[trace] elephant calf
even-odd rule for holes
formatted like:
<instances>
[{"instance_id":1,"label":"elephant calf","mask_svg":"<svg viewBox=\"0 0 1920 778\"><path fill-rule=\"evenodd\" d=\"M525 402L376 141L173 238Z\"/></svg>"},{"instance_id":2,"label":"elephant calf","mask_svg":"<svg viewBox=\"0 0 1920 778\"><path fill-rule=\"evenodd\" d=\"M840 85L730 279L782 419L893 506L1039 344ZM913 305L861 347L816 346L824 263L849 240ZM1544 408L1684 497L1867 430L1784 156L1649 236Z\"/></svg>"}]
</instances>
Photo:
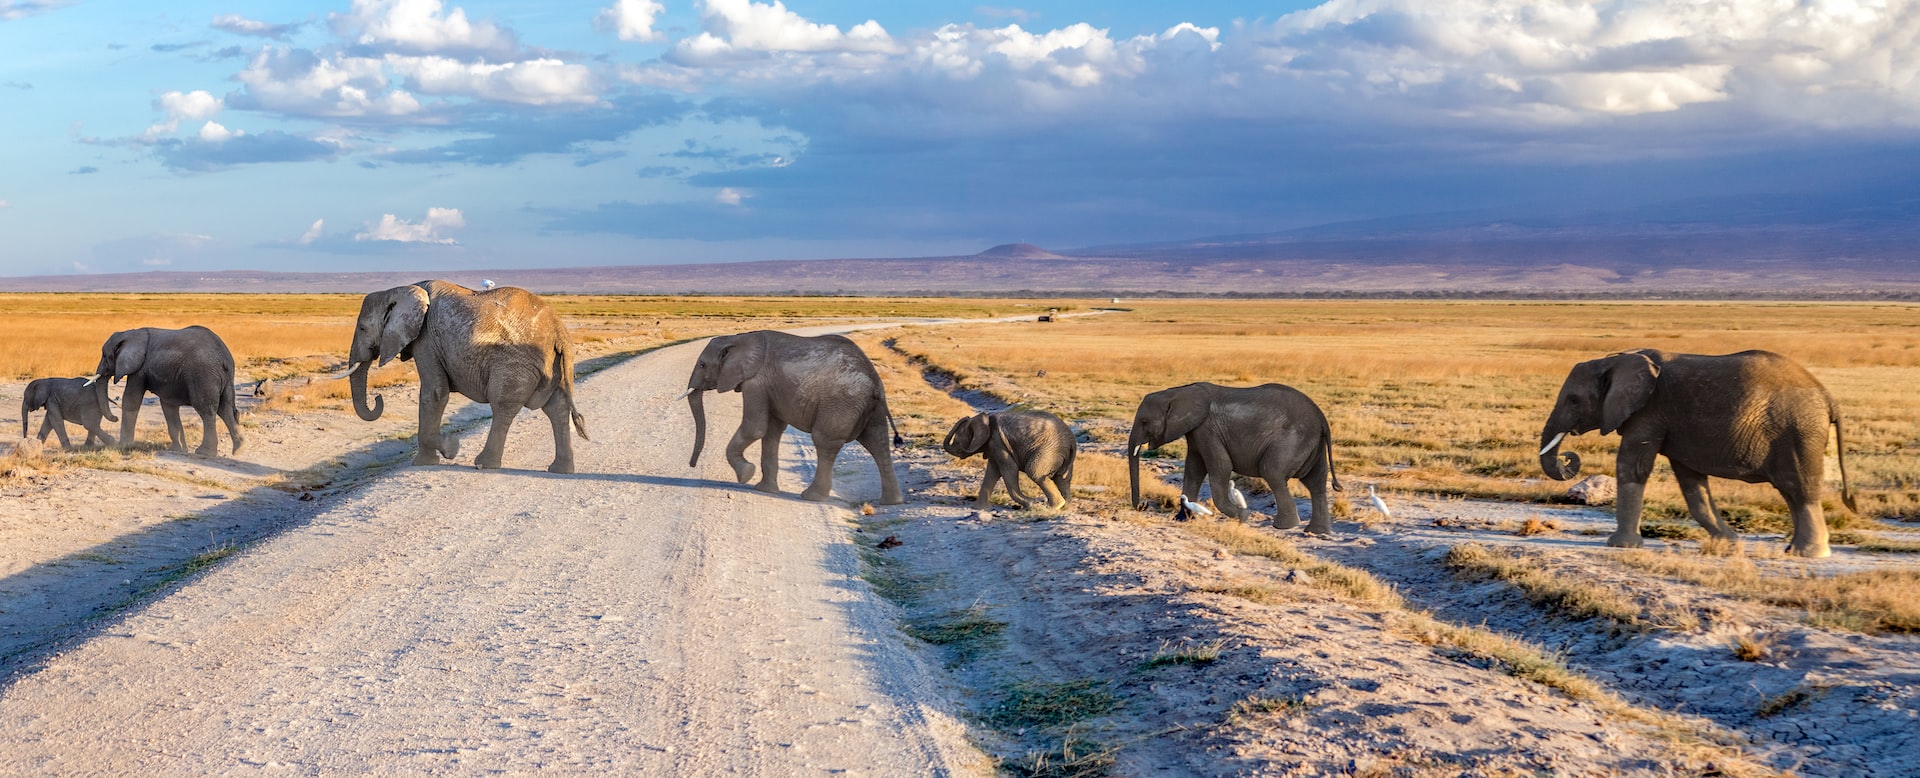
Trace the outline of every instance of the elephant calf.
<instances>
[{"instance_id":1,"label":"elephant calf","mask_svg":"<svg viewBox=\"0 0 1920 778\"><path fill-rule=\"evenodd\" d=\"M208 328L196 325L180 329L140 328L115 333L102 345L101 357L95 371L96 381L126 381L122 398L121 445L133 444L137 420L144 397L149 391L158 398L168 431L171 450L186 451L180 408L188 405L200 416L203 438L195 453L209 457L218 454L215 418L224 422L234 453L240 452L245 440L238 424L234 390L235 360L223 340Z\"/></svg>"},{"instance_id":2,"label":"elephant calf","mask_svg":"<svg viewBox=\"0 0 1920 778\"><path fill-rule=\"evenodd\" d=\"M1231 478L1235 473L1265 478L1275 495L1277 512L1272 526L1287 530L1299 526L1298 512L1287 486L1288 479L1299 479L1310 493L1311 517L1305 532L1326 535L1333 531L1327 489L1341 490L1333 465L1330 428L1324 413L1308 396L1291 387L1274 383L1239 389L1201 382L1147 394L1137 409L1128 445L1132 505L1139 506L1139 454L1178 439L1185 439L1187 451L1181 496L1188 501L1197 501L1202 482L1209 484L1221 512L1244 521L1252 512L1222 499L1232 491Z\"/></svg>"},{"instance_id":3,"label":"elephant calf","mask_svg":"<svg viewBox=\"0 0 1920 778\"><path fill-rule=\"evenodd\" d=\"M1077 451L1076 438L1064 421L1050 413L1040 412L981 413L958 421L943 442L944 450L961 460L979 454L988 461L975 504L977 508L986 508L999 480L1004 479L1010 498L1022 509L1030 508L1030 500L1020 491L1019 476L1024 473L1041 487L1051 509L1065 508L1070 496L1074 462Z\"/></svg>"},{"instance_id":4,"label":"elephant calf","mask_svg":"<svg viewBox=\"0 0 1920 778\"><path fill-rule=\"evenodd\" d=\"M116 443L116 439L101 428L101 420L120 421L111 411L106 382L90 381L85 378L42 378L31 381L25 388L21 405L22 438L29 435L31 412L45 408L46 412L38 437L43 443L50 433L58 435L62 448L72 448L65 426L68 421L79 424L88 432L85 445L94 445L97 441L108 446Z\"/></svg>"}]
</instances>

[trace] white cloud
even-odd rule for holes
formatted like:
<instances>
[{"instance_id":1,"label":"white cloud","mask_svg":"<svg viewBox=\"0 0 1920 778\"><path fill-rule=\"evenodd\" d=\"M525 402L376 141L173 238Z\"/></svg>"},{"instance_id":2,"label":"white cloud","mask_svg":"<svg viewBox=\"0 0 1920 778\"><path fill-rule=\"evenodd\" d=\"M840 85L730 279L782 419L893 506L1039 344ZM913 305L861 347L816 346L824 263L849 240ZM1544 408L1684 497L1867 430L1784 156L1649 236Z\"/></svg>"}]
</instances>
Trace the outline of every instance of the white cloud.
<instances>
[{"instance_id":1,"label":"white cloud","mask_svg":"<svg viewBox=\"0 0 1920 778\"><path fill-rule=\"evenodd\" d=\"M465 220L460 210L455 208L429 208L425 220L421 222L412 222L400 219L393 214L384 214L379 223L370 226L366 231L355 234L354 241L389 241L454 245L457 241L445 233L465 226Z\"/></svg>"},{"instance_id":2,"label":"white cloud","mask_svg":"<svg viewBox=\"0 0 1920 778\"><path fill-rule=\"evenodd\" d=\"M257 54L246 69L235 76L246 88L242 107L269 110L304 116L350 117L399 117L417 113L423 109L418 99L404 90L391 88L381 59L349 56L323 57L309 50L268 47Z\"/></svg>"},{"instance_id":3,"label":"white cloud","mask_svg":"<svg viewBox=\"0 0 1920 778\"><path fill-rule=\"evenodd\" d=\"M20 19L32 15L49 11L70 4L71 0L0 0L0 21Z\"/></svg>"},{"instance_id":4,"label":"white cloud","mask_svg":"<svg viewBox=\"0 0 1920 778\"><path fill-rule=\"evenodd\" d=\"M284 40L305 24L276 24L250 19L237 14L222 14L213 18L211 25L216 29L235 34L263 37Z\"/></svg>"},{"instance_id":5,"label":"white cloud","mask_svg":"<svg viewBox=\"0 0 1920 778\"><path fill-rule=\"evenodd\" d=\"M710 63L721 62L746 54L784 52L819 53L883 53L897 51L895 43L878 22L870 19L843 32L835 25L815 23L787 9L780 0L765 4L742 0L704 0L701 14L704 33L677 42L672 54L676 61L691 63Z\"/></svg>"},{"instance_id":6,"label":"white cloud","mask_svg":"<svg viewBox=\"0 0 1920 778\"><path fill-rule=\"evenodd\" d=\"M329 22L336 34L362 45L379 49L415 53L467 52L499 58L509 58L518 46L512 33L489 22L470 22L464 9L457 7L445 11L442 0L353 0L350 10L345 14L329 13Z\"/></svg>"},{"instance_id":7,"label":"white cloud","mask_svg":"<svg viewBox=\"0 0 1920 778\"><path fill-rule=\"evenodd\" d=\"M591 70L581 65L569 64L557 59L540 59L500 64L470 63L443 57L411 57L388 55L385 63L423 94L468 96L481 99L535 105L566 103L591 103L596 101L596 80Z\"/></svg>"},{"instance_id":8,"label":"white cloud","mask_svg":"<svg viewBox=\"0 0 1920 778\"><path fill-rule=\"evenodd\" d=\"M10 201L5 199L0 199L0 209L12 207Z\"/></svg>"},{"instance_id":9,"label":"white cloud","mask_svg":"<svg viewBox=\"0 0 1920 778\"><path fill-rule=\"evenodd\" d=\"M323 235L324 219L316 219L316 220L302 236L297 241L299 245L311 245Z\"/></svg>"},{"instance_id":10,"label":"white cloud","mask_svg":"<svg viewBox=\"0 0 1920 778\"><path fill-rule=\"evenodd\" d=\"M222 125L212 121L208 121L199 129L198 136L201 140L212 143L223 142L237 135L244 135L244 132L238 132L232 131Z\"/></svg>"},{"instance_id":11,"label":"white cloud","mask_svg":"<svg viewBox=\"0 0 1920 778\"><path fill-rule=\"evenodd\" d=\"M191 92L169 91L155 101L154 106L165 115L165 120L149 127L144 136L148 140L176 131L181 120L197 120L208 119L221 111L224 102L203 89Z\"/></svg>"},{"instance_id":12,"label":"white cloud","mask_svg":"<svg viewBox=\"0 0 1920 778\"><path fill-rule=\"evenodd\" d=\"M636 42L654 42L664 40L666 35L652 28L665 9L662 4L653 0L616 0L615 4L603 10L596 18L596 26L615 32L620 40Z\"/></svg>"},{"instance_id":13,"label":"white cloud","mask_svg":"<svg viewBox=\"0 0 1920 778\"><path fill-rule=\"evenodd\" d=\"M741 205L743 201L748 195L732 187L724 187L715 195L715 201L723 205L736 206Z\"/></svg>"}]
</instances>

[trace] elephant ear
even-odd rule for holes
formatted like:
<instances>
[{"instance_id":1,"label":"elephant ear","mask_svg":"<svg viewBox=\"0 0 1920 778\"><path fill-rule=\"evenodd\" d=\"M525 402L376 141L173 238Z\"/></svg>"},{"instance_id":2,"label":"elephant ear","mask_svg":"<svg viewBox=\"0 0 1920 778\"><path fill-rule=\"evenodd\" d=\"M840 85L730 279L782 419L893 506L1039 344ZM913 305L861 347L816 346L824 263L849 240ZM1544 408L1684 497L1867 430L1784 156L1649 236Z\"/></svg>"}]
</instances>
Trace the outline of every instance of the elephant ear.
<instances>
[{"instance_id":1,"label":"elephant ear","mask_svg":"<svg viewBox=\"0 0 1920 778\"><path fill-rule=\"evenodd\" d=\"M420 336L429 305L429 300L426 291L417 286L410 285L389 290L389 306L381 332L381 343L379 365L383 366L404 352Z\"/></svg>"},{"instance_id":2,"label":"elephant ear","mask_svg":"<svg viewBox=\"0 0 1920 778\"><path fill-rule=\"evenodd\" d=\"M1613 434L1632 416L1646 405L1654 391L1659 369L1649 357L1636 352L1627 352L1606 357L1602 365L1607 384L1602 406L1601 434Z\"/></svg>"},{"instance_id":3,"label":"elephant ear","mask_svg":"<svg viewBox=\"0 0 1920 778\"><path fill-rule=\"evenodd\" d=\"M1185 437L1205 421L1210 412L1210 403L1206 393L1197 386L1187 386L1172 391L1172 397L1168 404L1163 431L1167 441Z\"/></svg>"},{"instance_id":4,"label":"elephant ear","mask_svg":"<svg viewBox=\"0 0 1920 778\"><path fill-rule=\"evenodd\" d=\"M736 337L722 353L716 390L722 392L739 391L742 384L756 376L765 363L767 350L765 337L757 332Z\"/></svg>"},{"instance_id":5,"label":"elephant ear","mask_svg":"<svg viewBox=\"0 0 1920 778\"><path fill-rule=\"evenodd\" d=\"M113 380L117 381L140 370L146 358L149 342L149 331L144 328L117 333L108 340L106 350L114 356Z\"/></svg>"},{"instance_id":6,"label":"elephant ear","mask_svg":"<svg viewBox=\"0 0 1920 778\"><path fill-rule=\"evenodd\" d=\"M955 437L954 442L957 450L962 451L968 456L981 453L986 447L989 437L991 423L989 414L981 413L963 420L957 424L954 431Z\"/></svg>"}]
</instances>

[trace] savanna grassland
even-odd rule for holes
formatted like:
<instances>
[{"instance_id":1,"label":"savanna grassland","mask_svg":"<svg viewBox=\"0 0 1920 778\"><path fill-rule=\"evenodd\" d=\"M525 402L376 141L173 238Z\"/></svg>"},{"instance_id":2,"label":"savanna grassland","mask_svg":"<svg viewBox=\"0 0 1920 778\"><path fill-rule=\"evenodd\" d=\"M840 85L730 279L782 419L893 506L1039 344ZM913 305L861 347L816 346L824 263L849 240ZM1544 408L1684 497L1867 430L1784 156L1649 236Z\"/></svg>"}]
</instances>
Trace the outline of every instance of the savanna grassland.
<instances>
[{"instance_id":1,"label":"savanna grassland","mask_svg":"<svg viewBox=\"0 0 1920 778\"><path fill-rule=\"evenodd\" d=\"M1137 401L1148 392L1199 380L1239 386L1276 381L1312 395L1329 416L1341 479L1405 491L1553 502L1568 485L1543 478L1537 463L1539 431L1570 366L1578 362L1638 346L1707 354L1766 348L1805 363L1842 406L1848 469L1864 515L1890 518L1920 515L1920 379L1920 308L1902 304L1634 302L1620 303L1233 300L1229 301L1127 301L1122 311L1025 327L953 327L908 331L894 338L894 348L956 377L963 385L1060 413L1115 450L1121 446ZM1785 507L1769 486L1714 481L1716 501L1739 529L1780 528ZM1664 464L1648 490L1650 517L1685 520L1684 505ZM1591 432L1566 444L1585 459L1585 473L1611 473L1614 440ZM1837 500L1838 469L1829 458L1829 523L1844 528L1850 519ZM1179 460L1177 444L1163 454Z\"/></svg>"}]
</instances>

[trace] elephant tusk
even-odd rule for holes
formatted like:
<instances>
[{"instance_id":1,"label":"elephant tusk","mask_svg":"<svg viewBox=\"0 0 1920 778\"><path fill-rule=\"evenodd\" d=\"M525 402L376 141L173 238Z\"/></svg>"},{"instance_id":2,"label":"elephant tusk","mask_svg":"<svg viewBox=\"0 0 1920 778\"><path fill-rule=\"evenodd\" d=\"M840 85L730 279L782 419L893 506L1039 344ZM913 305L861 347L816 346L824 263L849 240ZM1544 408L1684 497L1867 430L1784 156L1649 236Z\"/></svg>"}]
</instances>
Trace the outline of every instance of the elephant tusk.
<instances>
[{"instance_id":1,"label":"elephant tusk","mask_svg":"<svg viewBox=\"0 0 1920 778\"><path fill-rule=\"evenodd\" d=\"M325 380L338 380L347 378L357 371L364 362L352 362L346 371L339 375L331 377Z\"/></svg>"},{"instance_id":2,"label":"elephant tusk","mask_svg":"<svg viewBox=\"0 0 1920 778\"><path fill-rule=\"evenodd\" d=\"M690 387L672 400L676 402L684 399L690 395L696 390Z\"/></svg>"},{"instance_id":3,"label":"elephant tusk","mask_svg":"<svg viewBox=\"0 0 1920 778\"><path fill-rule=\"evenodd\" d=\"M1562 432L1557 434L1540 450L1539 455L1543 456L1556 447L1565 437L1567 433Z\"/></svg>"},{"instance_id":4,"label":"elephant tusk","mask_svg":"<svg viewBox=\"0 0 1920 778\"><path fill-rule=\"evenodd\" d=\"M90 377L83 383L83 387L87 387L93 385L97 381L97 377Z\"/></svg>"},{"instance_id":5,"label":"elephant tusk","mask_svg":"<svg viewBox=\"0 0 1920 778\"><path fill-rule=\"evenodd\" d=\"M1142 443L1135 447L1129 454L1137 457L1149 448L1148 444Z\"/></svg>"}]
</instances>

